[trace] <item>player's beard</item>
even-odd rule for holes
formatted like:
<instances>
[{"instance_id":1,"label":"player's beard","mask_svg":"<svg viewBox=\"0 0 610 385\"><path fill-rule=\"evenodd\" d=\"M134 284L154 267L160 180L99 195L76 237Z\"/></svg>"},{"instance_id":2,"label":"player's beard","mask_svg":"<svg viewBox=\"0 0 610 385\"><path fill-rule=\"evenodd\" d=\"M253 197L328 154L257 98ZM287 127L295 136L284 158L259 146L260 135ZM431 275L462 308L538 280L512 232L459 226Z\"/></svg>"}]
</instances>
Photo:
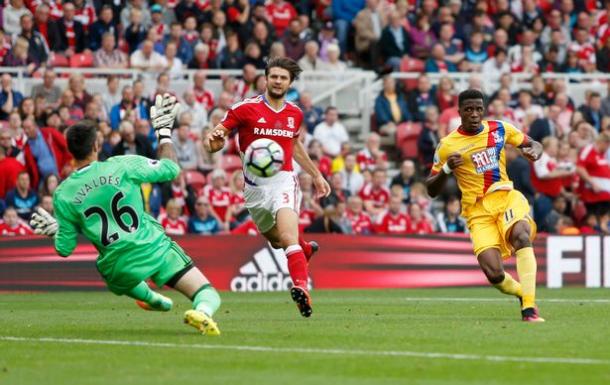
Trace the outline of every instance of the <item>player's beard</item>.
<instances>
[{"instance_id":1,"label":"player's beard","mask_svg":"<svg viewBox=\"0 0 610 385\"><path fill-rule=\"evenodd\" d=\"M276 99L283 99L287 92L287 90L281 93L277 93L272 90L274 89L268 88L267 91L268 94L271 98Z\"/></svg>"}]
</instances>

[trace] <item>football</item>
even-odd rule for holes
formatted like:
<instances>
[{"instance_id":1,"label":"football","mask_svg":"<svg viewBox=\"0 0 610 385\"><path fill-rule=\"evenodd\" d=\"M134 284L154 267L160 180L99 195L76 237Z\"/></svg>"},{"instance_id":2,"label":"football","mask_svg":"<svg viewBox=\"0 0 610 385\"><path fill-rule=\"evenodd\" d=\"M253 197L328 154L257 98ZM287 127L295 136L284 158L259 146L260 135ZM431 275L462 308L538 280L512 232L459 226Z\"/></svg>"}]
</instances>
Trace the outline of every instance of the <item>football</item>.
<instances>
[{"instance_id":1,"label":"football","mask_svg":"<svg viewBox=\"0 0 610 385\"><path fill-rule=\"evenodd\" d=\"M249 145L245 153L244 162L248 171L254 175L261 177L270 177L276 174L281 170L284 163L284 152L281 146L276 142L270 139L262 138L256 140Z\"/></svg>"}]
</instances>

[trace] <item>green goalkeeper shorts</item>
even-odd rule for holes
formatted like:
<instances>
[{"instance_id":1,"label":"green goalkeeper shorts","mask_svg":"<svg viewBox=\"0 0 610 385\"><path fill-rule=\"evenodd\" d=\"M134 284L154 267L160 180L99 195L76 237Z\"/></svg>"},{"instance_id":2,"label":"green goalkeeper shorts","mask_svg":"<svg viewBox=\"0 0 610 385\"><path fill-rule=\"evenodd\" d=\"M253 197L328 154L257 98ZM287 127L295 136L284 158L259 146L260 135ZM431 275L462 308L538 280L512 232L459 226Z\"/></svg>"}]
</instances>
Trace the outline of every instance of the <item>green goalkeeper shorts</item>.
<instances>
[{"instance_id":1,"label":"green goalkeeper shorts","mask_svg":"<svg viewBox=\"0 0 610 385\"><path fill-rule=\"evenodd\" d=\"M172 241L169 249L163 256L152 259L151 258L139 260L146 263L137 263L135 259L125 264L117 263L108 275L100 270L100 273L105 281L109 290L118 295L122 295L143 281L151 278L158 287L162 287L176 275L193 265L193 261L178 244Z\"/></svg>"}]
</instances>

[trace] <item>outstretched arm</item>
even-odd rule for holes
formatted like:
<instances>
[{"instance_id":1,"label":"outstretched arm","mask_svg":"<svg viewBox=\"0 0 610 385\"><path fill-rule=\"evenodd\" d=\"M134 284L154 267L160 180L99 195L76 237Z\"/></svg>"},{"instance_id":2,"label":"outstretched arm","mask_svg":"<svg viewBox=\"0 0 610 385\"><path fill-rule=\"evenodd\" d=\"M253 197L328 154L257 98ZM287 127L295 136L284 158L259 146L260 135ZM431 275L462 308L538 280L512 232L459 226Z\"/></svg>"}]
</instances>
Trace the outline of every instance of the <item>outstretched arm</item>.
<instances>
[{"instance_id":1,"label":"outstretched arm","mask_svg":"<svg viewBox=\"0 0 610 385\"><path fill-rule=\"evenodd\" d=\"M526 135L524 141L518 147L521 151L524 157L533 162L539 159L543 151L543 148L541 144L530 137Z\"/></svg>"}]
</instances>

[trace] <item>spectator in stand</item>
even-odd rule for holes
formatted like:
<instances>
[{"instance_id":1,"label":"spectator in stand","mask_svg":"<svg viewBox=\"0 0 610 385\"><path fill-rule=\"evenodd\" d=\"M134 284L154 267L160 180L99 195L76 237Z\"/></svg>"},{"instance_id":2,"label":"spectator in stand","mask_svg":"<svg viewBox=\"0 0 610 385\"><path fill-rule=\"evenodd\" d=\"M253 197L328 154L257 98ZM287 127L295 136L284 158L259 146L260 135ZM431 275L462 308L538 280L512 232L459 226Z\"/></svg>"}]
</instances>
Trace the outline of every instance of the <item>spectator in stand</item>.
<instances>
[{"instance_id":1,"label":"spectator in stand","mask_svg":"<svg viewBox=\"0 0 610 385\"><path fill-rule=\"evenodd\" d=\"M307 91L301 91L299 99L299 106L303 112L303 119L305 123L309 134L313 134L315 128L318 124L322 122L323 118L323 111L320 107L313 105L311 95L311 93Z\"/></svg>"},{"instance_id":2,"label":"spectator in stand","mask_svg":"<svg viewBox=\"0 0 610 385\"><path fill-rule=\"evenodd\" d=\"M61 38L59 29L57 23L49 18L50 9L48 5L42 3L36 8L34 18L35 26L35 30L43 36L48 47L52 50L56 49L61 43Z\"/></svg>"},{"instance_id":3,"label":"spectator in stand","mask_svg":"<svg viewBox=\"0 0 610 385\"><path fill-rule=\"evenodd\" d=\"M606 154L610 148L610 133L604 131L597 136L594 143L587 146L582 149L579 154L577 164L577 171L581 179L580 190L580 198L585 203L588 212L594 213L599 217L606 213L610 212L610 167L606 158Z\"/></svg>"},{"instance_id":4,"label":"spectator in stand","mask_svg":"<svg viewBox=\"0 0 610 385\"><path fill-rule=\"evenodd\" d=\"M163 6L159 4L154 4L150 7L151 17L151 24L149 28L156 31L159 40L162 40L169 32L169 26L165 23L163 13Z\"/></svg>"},{"instance_id":5,"label":"spectator in stand","mask_svg":"<svg viewBox=\"0 0 610 385\"><path fill-rule=\"evenodd\" d=\"M446 59L445 50L443 44L437 43L432 46L430 57L426 60L425 67L425 72L432 73L439 73L456 72L457 70L456 66L451 62Z\"/></svg>"},{"instance_id":6,"label":"spectator in stand","mask_svg":"<svg viewBox=\"0 0 610 385\"><path fill-rule=\"evenodd\" d=\"M417 180L415 164L412 160L404 160L401 165L399 172L392 180L390 184L391 188L394 188L394 186L399 186L402 188L403 192L404 203L408 203L410 195L410 191L411 187Z\"/></svg>"},{"instance_id":7,"label":"spectator in stand","mask_svg":"<svg viewBox=\"0 0 610 385\"><path fill-rule=\"evenodd\" d=\"M378 233L396 235L403 235L407 233L410 226L409 222L410 222L409 218L403 211L403 205L402 198L398 196L392 196L390 200L388 211L383 216L378 227Z\"/></svg>"},{"instance_id":8,"label":"spectator in stand","mask_svg":"<svg viewBox=\"0 0 610 385\"><path fill-rule=\"evenodd\" d=\"M376 122L379 132L385 135L391 135L395 134L398 125L411 119L407 103L402 93L396 91L396 79L387 74L383 79L383 89L377 97L375 101L374 109Z\"/></svg>"},{"instance_id":9,"label":"spectator in stand","mask_svg":"<svg viewBox=\"0 0 610 385\"><path fill-rule=\"evenodd\" d=\"M41 197L44 196L52 196L59 184L59 179L57 175L53 174L48 174L44 179L41 185L39 190L39 194Z\"/></svg>"},{"instance_id":10,"label":"spectator in stand","mask_svg":"<svg viewBox=\"0 0 610 385\"><path fill-rule=\"evenodd\" d=\"M110 117L111 111L113 107L121 102L122 98L122 94L119 90L119 80L118 76L114 75L109 75L106 80L106 90L102 94L102 104L105 111L106 115Z\"/></svg>"},{"instance_id":11,"label":"spectator in stand","mask_svg":"<svg viewBox=\"0 0 610 385\"><path fill-rule=\"evenodd\" d=\"M425 111L427 107L436 104L436 96L429 79L425 74L419 76L417 83L417 88L413 90L408 96L407 101L411 116L416 121L423 122L425 119Z\"/></svg>"},{"instance_id":12,"label":"spectator in stand","mask_svg":"<svg viewBox=\"0 0 610 385\"><path fill-rule=\"evenodd\" d=\"M484 62L488 59L488 54L483 35L481 32L476 31L471 35L469 39L469 43L465 51L465 64L464 69L471 72L480 72Z\"/></svg>"},{"instance_id":13,"label":"spectator in stand","mask_svg":"<svg viewBox=\"0 0 610 385\"><path fill-rule=\"evenodd\" d=\"M494 56L487 59L485 61L481 67L481 71L484 77L488 79L494 79L498 78L503 74L510 73L511 69L507 59L507 53L504 49L500 48L495 50Z\"/></svg>"},{"instance_id":14,"label":"spectator in stand","mask_svg":"<svg viewBox=\"0 0 610 385\"><path fill-rule=\"evenodd\" d=\"M39 208L40 207L45 210L52 215L53 215L54 211L53 202L53 197L50 195L41 195Z\"/></svg>"},{"instance_id":15,"label":"spectator in stand","mask_svg":"<svg viewBox=\"0 0 610 385\"><path fill-rule=\"evenodd\" d=\"M396 11L392 11L389 16L389 25L383 29L378 44L382 58L384 59L386 65L391 66L394 71L398 71L400 68L400 64L403 58L409 54L410 50L410 38L402 24L402 16Z\"/></svg>"},{"instance_id":16,"label":"spectator in stand","mask_svg":"<svg viewBox=\"0 0 610 385\"><path fill-rule=\"evenodd\" d=\"M336 44L329 44L327 47L326 53L328 57L328 61L327 61L325 66L327 71L340 72L347 70L347 64L339 59L340 57L340 47ZM317 70L324 69L321 65Z\"/></svg>"},{"instance_id":17,"label":"spectator in stand","mask_svg":"<svg viewBox=\"0 0 610 385\"><path fill-rule=\"evenodd\" d=\"M27 223L29 220L34 209L38 204L39 201L38 196L35 191L31 188L30 177L26 171L23 171L18 174L16 186L13 190L8 191L5 200L6 206L15 208L18 216Z\"/></svg>"},{"instance_id":18,"label":"spectator in stand","mask_svg":"<svg viewBox=\"0 0 610 385\"><path fill-rule=\"evenodd\" d=\"M184 64L177 55L177 45L173 42L168 42L165 47L165 57L168 64L167 71L172 80L183 78L184 74L185 65Z\"/></svg>"},{"instance_id":19,"label":"spectator in stand","mask_svg":"<svg viewBox=\"0 0 610 385\"><path fill-rule=\"evenodd\" d=\"M450 196L445 206L445 210L438 213L436 217L437 231L443 233L463 233L467 232L467 228L465 220L460 216L461 208L460 200L455 196Z\"/></svg>"},{"instance_id":20,"label":"spectator in stand","mask_svg":"<svg viewBox=\"0 0 610 385\"><path fill-rule=\"evenodd\" d=\"M323 174L327 179L331 172L332 162L331 158L330 158L324 154L321 143L317 139L312 139L307 146L307 150L308 154L312 160L317 166L319 171Z\"/></svg>"},{"instance_id":21,"label":"spectator in stand","mask_svg":"<svg viewBox=\"0 0 610 385\"><path fill-rule=\"evenodd\" d=\"M213 93L209 90L205 88L206 75L206 71L197 71L194 76L194 85L193 90L195 97L196 101L202 105L208 112L213 109L215 104L214 99Z\"/></svg>"},{"instance_id":22,"label":"spectator in stand","mask_svg":"<svg viewBox=\"0 0 610 385\"><path fill-rule=\"evenodd\" d=\"M340 152L341 143L348 141L349 137L347 131L344 126L340 123L337 108L332 106L328 106L325 112L324 121L320 123L315 127L313 136L322 143L323 147L324 153L332 157L337 156Z\"/></svg>"},{"instance_id":23,"label":"spectator in stand","mask_svg":"<svg viewBox=\"0 0 610 385\"><path fill-rule=\"evenodd\" d=\"M598 133L602 130L602 120L603 116L601 108L601 95L597 92L590 92L587 98L586 103L581 106L578 110L582 113L584 120L593 126Z\"/></svg>"},{"instance_id":24,"label":"spectator in stand","mask_svg":"<svg viewBox=\"0 0 610 385\"><path fill-rule=\"evenodd\" d=\"M211 213L212 212L210 204L204 196L200 196L195 203L195 213L189 218L188 227L189 233L204 235L213 235L217 233L221 230L219 222Z\"/></svg>"},{"instance_id":25,"label":"spectator in stand","mask_svg":"<svg viewBox=\"0 0 610 385\"><path fill-rule=\"evenodd\" d=\"M453 24L449 22L445 22L441 24L440 28L438 44L442 45L444 49L445 54L444 59L449 62L456 66L463 60L464 56L462 45L462 41L455 37L455 28Z\"/></svg>"},{"instance_id":26,"label":"spectator in stand","mask_svg":"<svg viewBox=\"0 0 610 385\"><path fill-rule=\"evenodd\" d=\"M110 124L113 130L117 130L122 120L123 120L138 108L134 100L134 96L133 87L129 86L124 86L121 94L122 96L120 103L113 106L109 114Z\"/></svg>"},{"instance_id":27,"label":"spectator in stand","mask_svg":"<svg viewBox=\"0 0 610 385\"><path fill-rule=\"evenodd\" d=\"M289 28L287 32L280 40L283 44L285 49L286 56L296 61L298 61L305 53L305 42L300 36L302 29L301 21L297 18L295 18L290 21Z\"/></svg>"},{"instance_id":28,"label":"spectator in stand","mask_svg":"<svg viewBox=\"0 0 610 385\"><path fill-rule=\"evenodd\" d=\"M345 232L340 223L342 219L336 207L332 205L329 205L324 208L323 215L313 219L310 225L304 229L304 233L336 233L340 234Z\"/></svg>"},{"instance_id":29,"label":"spectator in stand","mask_svg":"<svg viewBox=\"0 0 610 385\"><path fill-rule=\"evenodd\" d=\"M259 45L262 55L266 57L269 56L271 47L274 41L269 31L267 24L263 22L255 22L253 30L251 40ZM301 33L303 33L303 29L304 25L301 20ZM302 36L300 37L305 41Z\"/></svg>"},{"instance_id":30,"label":"spectator in stand","mask_svg":"<svg viewBox=\"0 0 610 385\"><path fill-rule=\"evenodd\" d=\"M243 67L244 58L244 54L240 47L237 33L230 31L226 35L227 42L226 46L222 48L217 58L217 67L224 69L238 69Z\"/></svg>"},{"instance_id":31,"label":"spectator in stand","mask_svg":"<svg viewBox=\"0 0 610 385\"><path fill-rule=\"evenodd\" d=\"M67 89L62 92L59 105L57 109L66 108L68 112L69 125L75 123L75 122L84 118L84 111L80 106L75 103L76 99L75 100L74 93L69 89Z\"/></svg>"},{"instance_id":32,"label":"spectator in stand","mask_svg":"<svg viewBox=\"0 0 610 385\"><path fill-rule=\"evenodd\" d=\"M340 171L342 178L343 184L342 189L349 191L351 196L356 195L361 189L364 184L364 177L360 172L357 167L356 156L353 154L346 154L344 164L345 165L344 169Z\"/></svg>"},{"instance_id":33,"label":"spectator in stand","mask_svg":"<svg viewBox=\"0 0 610 385\"><path fill-rule=\"evenodd\" d=\"M170 199L166 205L166 215L162 215L159 219L160 224L165 230L166 234L173 235L185 235L187 232L188 226L186 222L182 216L182 206L174 199Z\"/></svg>"},{"instance_id":34,"label":"spectator in stand","mask_svg":"<svg viewBox=\"0 0 610 385\"><path fill-rule=\"evenodd\" d=\"M345 160L346 156L352 153L351 143L347 142L343 142L341 146L340 154L332 160L331 168L331 172L334 173L342 171L345 167ZM359 170L357 164L355 169Z\"/></svg>"},{"instance_id":35,"label":"spectator in stand","mask_svg":"<svg viewBox=\"0 0 610 385\"><path fill-rule=\"evenodd\" d=\"M603 45L601 45L597 51L596 55L597 69L601 72L610 73L610 36L607 36ZM610 31L609 27L606 31ZM607 19L610 20L610 18Z\"/></svg>"},{"instance_id":36,"label":"spectator in stand","mask_svg":"<svg viewBox=\"0 0 610 385\"><path fill-rule=\"evenodd\" d=\"M352 22L356 17L359 11L363 9L365 5L365 0L333 0L330 5L331 7L334 25L335 25L337 38L340 46L341 52L347 52L348 44L348 35Z\"/></svg>"},{"instance_id":37,"label":"spectator in stand","mask_svg":"<svg viewBox=\"0 0 610 385\"><path fill-rule=\"evenodd\" d=\"M202 191L201 195L205 197L210 204L212 210L211 214L217 218L220 226L228 231L231 218L230 210L232 193L227 184L226 174L224 170L220 169L215 169L211 174L211 183L205 186Z\"/></svg>"},{"instance_id":38,"label":"spectator in stand","mask_svg":"<svg viewBox=\"0 0 610 385\"><path fill-rule=\"evenodd\" d=\"M529 126L528 116L533 116L535 120L537 118L542 118L544 115L544 111L540 105L534 104L532 102L532 96L530 91L522 89L519 93L518 100L518 104L514 111L516 121L515 123L519 126Z\"/></svg>"},{"instance_id":39,"label":"spectator in stand","mask_svg":"<svg viewBox=\"0 0 610 385\"><path fill-rule=\"evenodd\" d=\"M5 151L6 156L17 158L22 163L24 163L23 155L21 152L27 141L27 137L23 131L22 126L22 121L20 115L17 111L13 111L10 115L8 129L0 130L0 145Z\"/></svg>"},{"instance_id":40,"label":"spectator in stand","mask_svg":"<svg viewBox=\"0 0 610 385\"><path fill-rule=\"evenodd\" d=\"M25 14L20 17L21 33L17 36L24 39L28 43L27 50L27 65L34 64L37 66L45 65L48 59L49 48L43 36L34 29L33 17L29 14ZM33 72L31 67L28 69L30 73ZM8 65L6 61L8 57L5 61L4 65ZM19 40L17 38L16 44Z\"/></svg>"},{"instance_id":41,"label":"spectator in stand","mask_svg":"<svg viewBox=\"0 0 610 385\"><path fill-rule=\"evenodd\" d=\"M172 137L175 153L176 151L176 157L182 170L197 170L197 154L195 142L189 137L190 129L189 125L180 125L176 131L175 129Z\"/></svg>"},{"instance_id":42,"label":"spectator in stand","mask_svg":"<svg viewBox=\"0 0 610 385\"><path fill-rule=\"evenodd\" d=\"M335 45L337 50L340 52L340 49L338 45L338 41L335 36L334 24L330 21L328 21L323 24L320 31L318 35L317 41L319 42L320 50L319 56L322 60L327 62L329 61L328 52L328 46ZM312 39L305 39L306 41Z\"/></svg>"},{"instance_id":43,"label":"spectator in stand","mask_svg":"<svg viewBox=\"0 0 610 385\"><path fill-rule=\"evenodd\" d=\"M138 48L143 41L147 38L147 30L145 26L142 21L142 11L133 7L130 12L129 20L129 24L124 24L125 28L124 33L124 37L127 44L129 48L129 55L133 54Z\"/></svg>"},{"instance_id":44,"label":"spectator in stand","mask_svg":"<svg viewBox=\"0 0 610 385\"><path fill-rule=\"evenodd\" d=\"M105 32L101 39L101 46L94 54L94 66L101 68L127 68L129 63L128 62L127 55L123 52L116 48L116 42L114 32Z\"/></svg>"},{"instance_id":45,"label":"spectator in stand","mask_svg":"<svg viewBox=\"0 0 610 385\"><path fill-rule=\"evenodd\" d=\"M439 117L438 108L435 106L430 106L426 108L425 117L426 115L422 130L418 138L418 152L419 158L423 161L423 165L426 170L426 173L428 173L433 164L433 160L436 148L440 141L439 134Z\"/></svg>"},{"instance_id":46,"label":"spectator in stand","mask_svg":"<svg viewBox=\"0 0 610 385\"><path fill-rule=\"evenodd\" d=\"M255 86L257 74L257 69L254 65L250 64L245 64L242 69L242 76L237 83L233 89L227 89L224 91L235 93L238 100L236 101L240 101L245 98L253 97L259 95L259 94L255 92ZM226 79L232 79L234 78L228 77Z\"/></svg>"},{"instance_id":47,"label":"spectator in stand","mask_svg":"<svg viewBox=\"0 0 610 385\"><path fill-rule=\"evenodd\" d=\"M418 203L409 203L409 219L410 217L409 227L407 231L410 234L430 234L434 232L432 224L428 218L426 217L422 208Z\"/></svg>"},{"instance_id":48,"label":"spectator in stand","mask_svg":"<svg viewBox=\"0 0 610 385\"><path fill-rule=\"evenodd\" d=\"M522 193L528 201L532 208L534 205L534 197L536 193L531 181L531 167L529 163L521 154L518 149L511 146L506 146L505 148L507 165L507 173L510 180L513 181L514 188Z\"/></svg>"},{"instance_id":49,"label":"spectator in stand","mask_svg":"<svg viewBox=\"0 0 610 385\"><path fill-rule=\"evenodd\" d=\"M355 34L354 38L355 48L359 64L366 69L372 69L376 66L379 56L379 47L378 42L381 38L382 30L386 27L388 20L388 15L384 8L380 6L380 0L366 0L366 7L359 12L353 22L353 26L355 30Z\"/></svg>"},{"instance_id":50,"label":"spectator in stand","mask_svg":"<svg viewBox=\"0 0 610 385\"><path fill-rule=\"evenodd\" d=\"M33 233L30 227L21 220L20 219L15 208L10 206L4 211L3 217L3 221L0 225L0 236L15 236L32 235Z\"/></svg>"},{"instance_id":51,"label":"spectator in stand","mask_svg":"<svg viewBox=\"0 0 610 385\"><path fill-rule=\"evenodd\" d=\"M546 116L534 120L530 126L529 131L529 136L536 141L541 142L545 138L549 136L559 137L563 135L563 133L559 128L558 123L558 119L560 112L560 107L553 105L555 106L551 106L546 110L548 111Z\"/></svg>"},{"instance_id":52,"label":"spectator in stand","mask_svg":"<svg viewBox=\"0 0 610 385\"><path fill-rule=\"evenodd\" d=\"M360 235L365 235L373 233L373 226L370 218L368 214L363 211L363 201L358 195L348 197L347 209L345 213L346 218L350 225L351 230L351 234Z\"/></svg>"},{"instance_id":53,"label":"spectator in stand","mask_svg":"<svg viewBox=\"0 0 610 385\"><path fill-rule=\"evenodd\" d=\"M87 36L84 27L79 21L75 19L75 7L73 3L68 2L63 4L63 17L57 21L60 35L60 45L54 49L61 52L67 57L71 57L76 53L81 53L87 49L88 51Z\"/></svg>"},{"instance_id":54,"label":"spectator in stand","mask_svg":"<svg viewBox=\"0 0 610 385\"><path fill-rule=\"evenodd\" d=\"M157 72L163 71L168 65L167 61L164 56L154 51L154 42L149 40L145 40L142 45L142 48L136 50L132 53L130 58L131 68L138 69L146 73L151 73L150 76Z\"/></svg>"},{"instance_id":55,"label":"spectator in stand","mask_svg":"<svg viewBox=\"0 0 610 385\"><path fill-rule=\"evenodd\" d=\"M205 69L214 68L214 64L210 57L210 48L207 44L203 43L198 43L195 47L194 52L194 56L192 60L188 64L188 69Z\"/></svg>"},{"instance_id":56,"label":"spectator in stand","mask_svg":"<svg viewBox=\"0 0 610 385\"><path fill-rule=\"evenodd\" d=\"M24 67L26 75L31 76L35 71L37 67L38 63L35 63L29 55L29 44L27 40L22 37L18 37L4 58L2 62L3 66L12 67Z\"/></svg>"},{"instance_id":57,"label":"spectator in stand","mask_svg":"<svg viewBox=\"0 0 610 385\"><path fill-rule=\"evenodd\" d=\"M363 171L367 170L372 171L379 168L384 170L387 169L387 155L381 148L381 139L379 135L375 133L370 133L365 142L365 146L357 155L357 162L359 170Z\"/></svg>"},{"instance_id":58,"label":"spectator in stand","mask_svg":"<svg viewBox=\"0 0 610 385\"><path fill-rule=\"evenodd\" d=\"M23 128L28 140L24 147L25 162L25 166L30 178L33 186L37 188L42 180L50 174L61 175L68 175L71 167L70 164L72 157L67 148L67 144L63 135L53 128L45 127L39 129L35 121L31 118L26 118L23 122Z\"/></svg>"},{"instance_id":59,"label":"spectator in stand","mask_svg":"<svg viewBox=\"0 0 610 385\"><path fill-rule=\"evenodd\" d=\"M545 231L551 234L558 234L558 225L562 217L567 215L567 203L566 199L562 196L557 196L553 201L551 210L544 219L543 224L539 229L539 231Z\"/></svg>"},{"instance_id":60,"label":"spectator in stand","mask_svg":"<svg viewBox=\"0 0 610 385\"><path fill-rule=\"evenodd\" d=\"M4 147L0 146L0 199L4 199L7 192L15 188L17 180L19 173L25 171L24 165L16 159L12 157L7 157ZM4 130L0 135L1 136L5 135Z\"/></svg>"},{"instance_id":61,"label":"spectator in stand","mask_svg":"<svg viewBox=\"0 0 610 385\"><path fill-rule=\"evenodd\" d=\"M596 68L596 53L594 45L592 43L592 38L589 31L587 29L578 27L574 33L575 38L569 46L569 51L577 54L579 66L586 72L593 72Z\"/></svg>"},{"instance_id":62,"label":"spectator in stand","mask_svg":"<svg viewBox=\"0 0 610 385\"><path fill-rule=\"evenodd\" d=\"M330 205L335 206L339 203L347 203L347 198L351 195L349 190L343 188L344 184L343 178L341 172L336 172L330 176L329 182L331 187L331 194L327 197L321 198L320 205L325 208Z\"/></svg>"},{"instance_id":63,"label":"spectator in stand","mask_svg":"<svg viewBox=\"0 0 610 385\"><path fill-rule=\"evenodd\" d=\"M375 169L372 173L372 182L369 184L365 184L359 194L363 201L366 212L370 215L372 220L377 223L380 221L383 214L388 208L390 197L390 192L386 186L387 184L387 178L386 171L382 169Z\"/></svg>"},{"instance_id":64,"label":"spectator in stand","mask_svg":"<svg viewBox=\"0 0 610 385\"><path fill-rule=\"evenodd\" d=\"M151 25L151 17L150 12L144 0L128 0L126 6L121 9L120 16L120 22L123 27L129 26L131 19L131 15L133 15L133 11L134 9L141 13L141 24L146 28Z\"/></svg>"},{"instance_id":65,"label":"spectator in stand","mask_svg":"<svg viewBox=\"0 0 610 385\"><path fill-rule=\"evenodd\" d=\"M120 155L140 155L151 159L155 159L155 154L150 142L146 136L136 133L134 126L130 121L125 120L120 123L119 130L121 136L121 140L113 149L112 154L113 156Z\"/></svg>"},{"instance_id":66,"label":"spectator in stand","mask_svg":"<svg viewBox=\"0 0 610 385\"><path fill-rule=\"evenodd\" d=\"M606 97L602 100L601 111L603 116L607 117L610 116L610 81L607 81L607 93ZM610 21L610 16L608 18Z\"/></svg>"},{"instance_id":67,"label":"spectator in stand","mask_svg":"<svg viewBox=\"0 0 610 385\"><path fill-rule=\"evenodd\" d=\"M444 76L440 78L436 94L437 99L436 104L440 112L453 107L457 107L458 101L458 97L456 94L455 87L452 79L448 76Z\"/></svg>"},{"instance_id":68,"label":"spectator in stand","mask_svg":"<svg viewBox=\"0 0 610 385\"><path fill-rule=\"evenodd\" d=\"M426 60L429 55L433 45L437 40L430 23L430 16L423 12L420 12L416 17L415 25L409 29L409 37L411 44L411 55L421 60Z\"/></svg>"},{"instance_id":69,"label":"spectator in stand","mask_svg":"<svg viewBox=\"0 0 610 385\"><path fill-rule=\"evenodd\" d=\"M164 44L167 45L170 41L175 43L177 48L177 55L184 64L190 63L193 56L193 52L191 44L187 42L183 34L183 30L182 26L179 22L175 22L170 25L170 30L169 35L164 37Z\"/></svg>"},{"instance_id":70,"label":"spectator in stand","mask_svg":"<svg viewBox=\"0 0 610 385\"><path fill-rule=\"evenodd\" d=\"M289 25L291 21L297 18L297 13L293 5L283 0L272 0L266 7L267 17L273 26L275 30L278 37L284 36L285 32Z\"/></svg>"},{"instance_id":71,"label":"spectator in stand","mask_svg":"<svg viewBox=\"0 0 610 385\"><path fill-rule=\"evenodd\" d=\"M49 107L52 108L57 107L61 93L61 89L55 83L56 76L55 72L51 69L46 69L43 74L43 82L32 87L31 96L32 98L36 98L38 96L43 96L45 99Z\"/></svg>"},{"instance_id":72,"label":"spectator in stand","mask_svg":"<svg viewBox=\"0 0 610 385\"><path fill-rule=\"evenodd\" d=\"M18 91L12 88L12 76L7 73L3 73L0 78L0 85L1 89L0 94L0 120L7 120L11 112L20 105L23 99L23 95Z\"/></svg>"},{"instance_id":73,"label":"spectator in stand","mask_svg":"<svg viewBox=\"0 0 610 385\"><path fill-rule=\"evenodd\" d=\"M2 10L2 26L5 32L9 35L18 35L21 33L20 18L24 15L32 15L29 9L25 5L23 0L10 0Z\"/></svg>"},{"instance_id":74,"label":"spectator in stand","mask_svg":"<svg viewBox=\"0 0 610 385\"><path fill-rule=\"evenodd\" d=\"M74 98L73 104L79 107L84 110L86 106L92 99L92 97L86 90L84 77L78 73L73 73L70 77L68 82L69 90L72 91Z\"/></svg>"},{"instance_id":75,"label":"spectator in stand","mask_svg":"<svg viewBox=\"0 0 610 385\"><path fill-rule=\"evenodd\" d=\"M244 176L242 170L236 170L231 177L229 185L231 195L229 208L227 212L227 218L229 218L231 228L233 229L243 223L250 218L249 213L245 206L245 200L243 191L245 184Z\"/></svg>"},{"instance_id":76,"label":"spectator in stand","mask_svg":"<svg viewBox=\"0 0 610 385\"><path fill-rule=\"evenodd\" d=\"M119 39L119 29L114 20L114 13L111 5L105 4L102 7L99 13L99 19L94 22L89 29L89 50L96 51L101 48L103 36L108 33L111 33L114 37L115 44ZM112 47L116 49L116 46Z\"/></svg>"},{"instance_id":77,"label":"spectator in stand","mask_svg":"<svg viewBox=\"0 0 610 385\"><path fill-rule=\"evenodd\" d=\"M208 116L207 112L201 103L197 103L195 96L192 90L186 90L183 95L183 101L180 105L180 114L187 112L191 114L193 118L190 127L190 134L199 137L202 129L208 122Z\"/></svg>"},{"instance_id":78,"label":"spectator in stand","mask_svg":"<svg viewBox=\"0 0 610 385\"><path fill-rule=\"evenodd\" d=\"M298 61L299 66L304 70L315 71L323 71L329 69L328 64L321 60L318 55L319 53L319 47L318 43L314 40L309 40L305 45L305 53Z\"/></svg>"}]
</instances>

